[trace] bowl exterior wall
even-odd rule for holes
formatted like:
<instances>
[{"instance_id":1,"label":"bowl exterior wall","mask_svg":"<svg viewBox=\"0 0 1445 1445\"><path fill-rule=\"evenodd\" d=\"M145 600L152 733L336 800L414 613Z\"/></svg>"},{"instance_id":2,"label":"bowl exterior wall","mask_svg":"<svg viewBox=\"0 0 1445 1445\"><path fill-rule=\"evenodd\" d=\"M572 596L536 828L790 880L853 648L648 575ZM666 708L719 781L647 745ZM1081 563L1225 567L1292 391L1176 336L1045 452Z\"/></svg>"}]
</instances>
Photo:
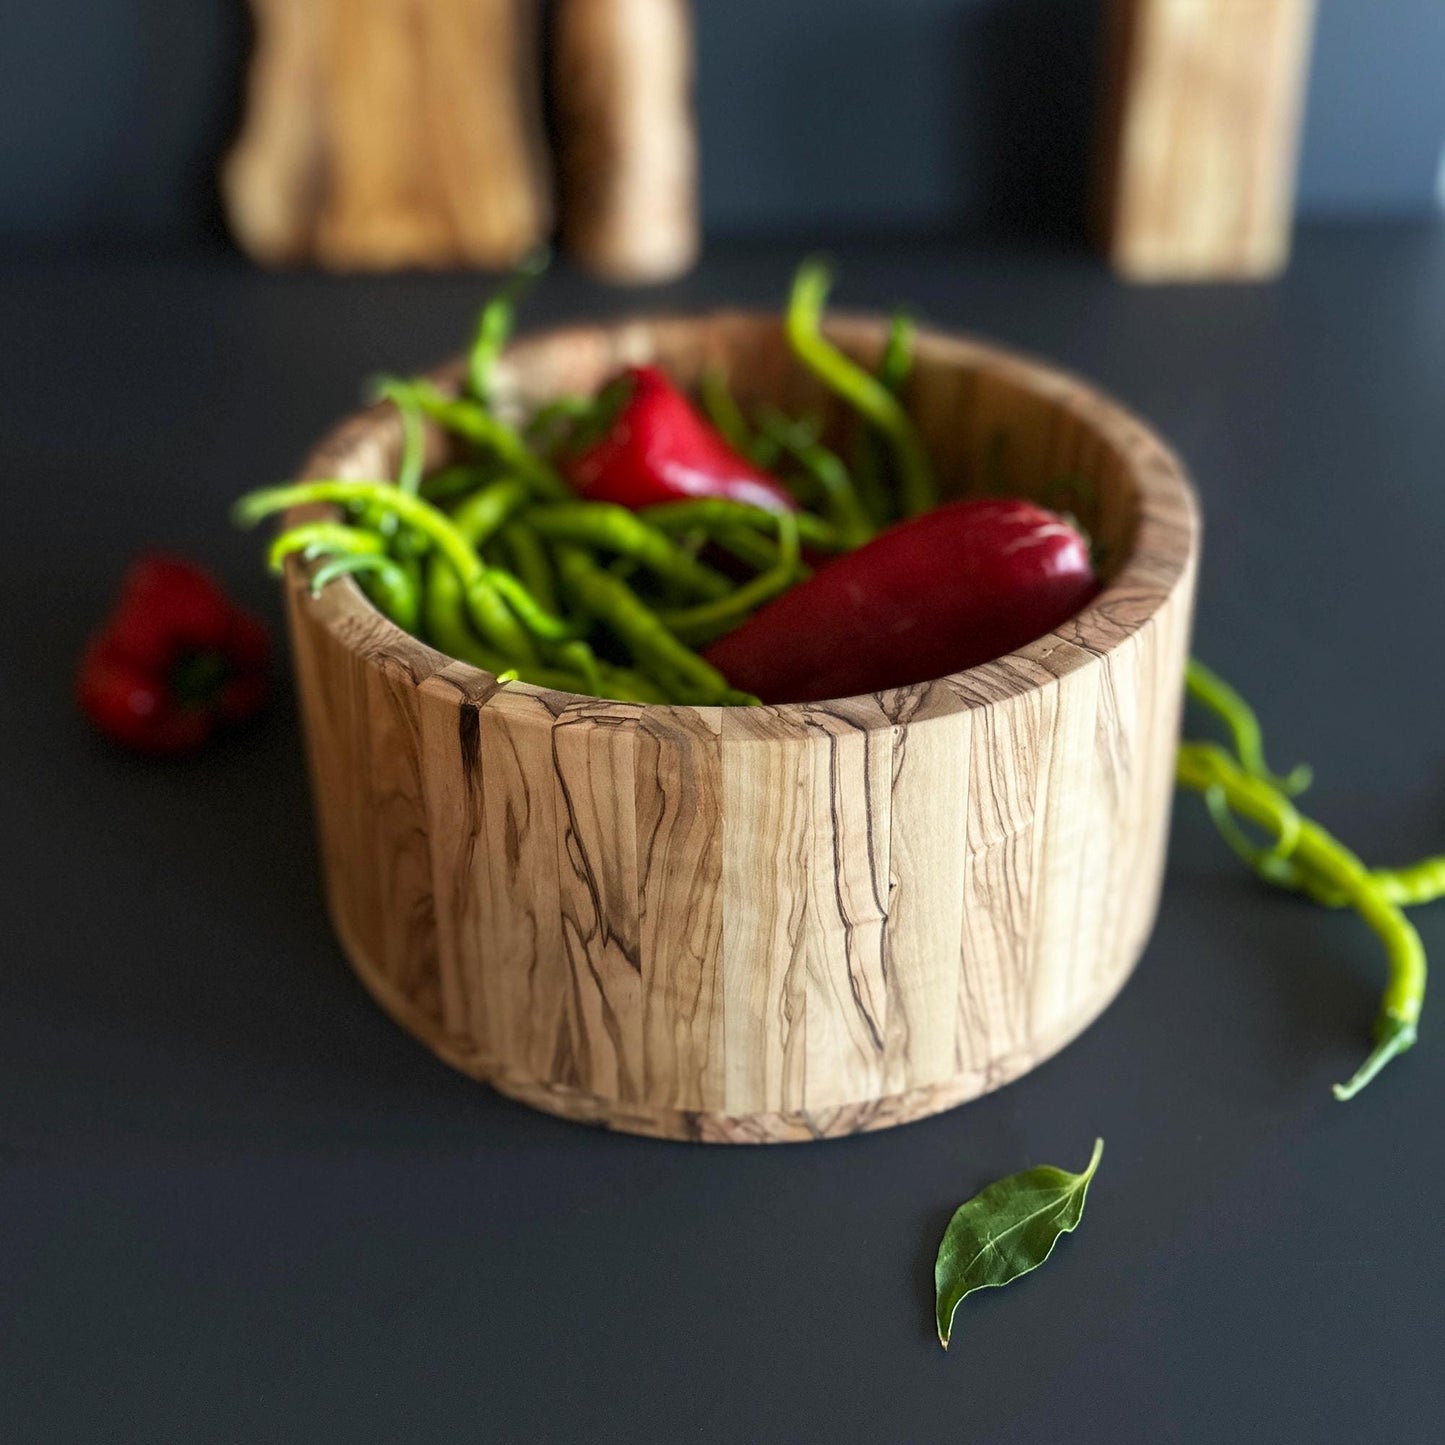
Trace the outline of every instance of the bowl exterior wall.
<instances>
[{"instance_id":1,"label":"bowl exterior wall","mask_svg":"<svg viewBox=\"0 0 1445 1445\"><path fill-rule=\"evenodd\" d=\"M529 1104L579 1120L665 1137L741 1142L813 1139L884 1127L946 1109L1015 1078L1061 1047L1098 1014L1127 979L1153 925L1161 880L1199 541L1195 501L1176 459L1130 414L1073 377L969 339L920 333L909 400L945 481L956 491L981 475L1007 490L1039 489L1053 476L1080 478L1085 521L1113 563L1099 599L1055 632L1004 659L934 682L842 702L755 708L635 707L497 682L394 628L345 580L311 597L304 566L287 564L288 613L331 912L351 963L380 1004L444 1060ZM828 403L790 359L776 318L729 315L579 328L522 342L504 360L497 387L520 407L557 391L591 390L621 362L657 357L685 379L725 364L740 387L802 411ZM383 407L345 422L309 460L310 475L388 476L400 443L394 415ZM833 337L870 364L883 349L886 323L840 318Z\"/></svg>"},{"instance_id":2,"label":"bowl exterior wall","mask_svg":"<svg viewBox=\"0 0 1445 1445\"><path fill-rule=\"evenodd\" d=\"M1193 576L1104 657L1054 635L1008 660L1032 685L997 697L973 674L849 703L785 709L642 709L511 688L504 708L493 684L421 647L398 653L385 622L335 618L293 578L290 617L332 917L357 973L394 1018L455 1066L533 1105L577 1119L670 1138L749 1141L808 1139L883 1127L943 1110L1013 1079L1062 1046L1098 1014L1127 978L1152 926L1161 880Z\"/></svg>"}]
</instances>

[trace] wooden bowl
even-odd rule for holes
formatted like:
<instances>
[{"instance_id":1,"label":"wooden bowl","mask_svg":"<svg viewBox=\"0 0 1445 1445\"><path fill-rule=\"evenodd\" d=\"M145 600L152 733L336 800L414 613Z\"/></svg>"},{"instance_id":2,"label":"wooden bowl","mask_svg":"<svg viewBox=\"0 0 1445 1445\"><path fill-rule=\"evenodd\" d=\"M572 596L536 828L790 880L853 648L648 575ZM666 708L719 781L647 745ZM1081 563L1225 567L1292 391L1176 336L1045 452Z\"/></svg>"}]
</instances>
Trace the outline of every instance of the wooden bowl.
<instances>
[{"instance_id":1,"label":"wooden bowl","mask_svg":"<svg viewBox=\"0 0 1445 1445\"><path fill-rule=\"evenodd\" d=\"M523 1102L573 1119L666 1138L732 1142L807 1140L887 1127L950 1108L1015 1078L1059 1049L1097 1016L1128 977L1152 926L1159 893L1199 540L1196 504L1180 463L1138 419L1076 378L973 340L923 332L908 396L947 489L1036 494L1061 474L1085 480L1082 519L1104 551L1107 584L1091 607L1039 641L988 665L888 692L821 703L744 708L627 705L512 684L442 655L383 619L349 580L311 597L299 562L288 570L289 615L331 915L354 969L382 1007L445 1061ZM502 362L499 403L520 409L559 391L592 391L621 364L655 358L685 381L723 362L742 398L821 412L842 438L849 422L790 357L777 317L730 313L561 330L517 343ZM400 446L395 412L384 406L347 420L308 460L307 475L391 476ZM846 317L828 330L851 354L876 363L886 330L879 320Z\"/></svg>"}]
</instances>

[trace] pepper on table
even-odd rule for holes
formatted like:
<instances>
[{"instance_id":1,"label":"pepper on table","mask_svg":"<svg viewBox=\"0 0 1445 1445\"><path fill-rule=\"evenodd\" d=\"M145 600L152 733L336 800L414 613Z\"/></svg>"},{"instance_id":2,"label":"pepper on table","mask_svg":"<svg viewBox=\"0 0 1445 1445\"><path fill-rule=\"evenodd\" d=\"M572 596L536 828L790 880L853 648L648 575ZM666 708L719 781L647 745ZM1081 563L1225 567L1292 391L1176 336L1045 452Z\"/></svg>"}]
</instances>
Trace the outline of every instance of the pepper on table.
<instances>
[{"instance_id":1,"label":"pepper on table","mask_svg":"<svg viewBox=\"0 0 1445 1445\"><path fill-rule=\"evenodd\" d=\"M260 710L269 691L269 636L260 621L234 604L206 572L182 558L151 553L135 561L124 576L113 614L85 648L76 677L76 701L97 731L130 750L156 755L181 755L199 750L219 729L241 723Z\"/></svg>"},{"instance_id":2,"label":"pepper on table","mask_svg":"<svg viewBox=\"0 0 1445 1445\"><path fill-rule=\"evenodd\" d=\"M624 371L621 380L628 388L625 399L605 434L575 455L561 459L561 470L576 492L587 501L610 502L635 510L663 503L702 498L723 498L775 511L796 509L796 502L784 486L735 450L658 367L641 365Z\"/></svg>"}]
</instances>

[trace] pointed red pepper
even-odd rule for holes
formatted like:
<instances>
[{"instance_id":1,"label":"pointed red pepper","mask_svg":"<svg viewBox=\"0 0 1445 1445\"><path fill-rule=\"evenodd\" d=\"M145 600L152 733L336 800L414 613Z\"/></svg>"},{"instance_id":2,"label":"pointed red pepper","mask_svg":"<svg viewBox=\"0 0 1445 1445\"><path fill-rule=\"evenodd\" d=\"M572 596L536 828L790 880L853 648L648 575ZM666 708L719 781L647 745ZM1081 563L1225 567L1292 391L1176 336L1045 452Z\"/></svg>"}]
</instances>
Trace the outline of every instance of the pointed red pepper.
<instances>
[{"instance_id":1,"label":"pointed red pepper","mask_svg":"<svg viewBox=\"0 0 1445 1445\"><path fill-rule=\"evenodd\" d=\"M102 734L133 750L162 756L197 751L219 727L240 723L261 709L269 688L269 636L259 621L233 604L206 572L181 559L155 554L138 559L125 574L112 616L84 650L76 680L76 698L84 714Z\"/></svg>"},{"instance_id":2,"label":"pointed red pepper","mask_svg":"<svg viewBox=\"0 0 1445 1445\"><path fill-rule=\"evenodd\" d=\"M767 605L704 653L733 686L771 703L813 701L872 692L932 679L998 658L1046 634L1085 606L1099 590L1085 538L1062 517L1024 500L978 499L947 504L885 531L854 552L843 555Z\"/></svg>"},{"instance_id":3,"label":"pointed red pepper","mask_svg":"<svg viewBox=\"0 0 1445 1445\"><path fill-rule=\"evenodd\" d=\"M737 453L658 367L633 367L622 373L631 389L607 433L576 456L562 462L562 471L575 490L587 500L613 503L633 509L695 498L726 498L775 511L796 509L792 495L776 480Z\"/></svg>"}]
</instances>

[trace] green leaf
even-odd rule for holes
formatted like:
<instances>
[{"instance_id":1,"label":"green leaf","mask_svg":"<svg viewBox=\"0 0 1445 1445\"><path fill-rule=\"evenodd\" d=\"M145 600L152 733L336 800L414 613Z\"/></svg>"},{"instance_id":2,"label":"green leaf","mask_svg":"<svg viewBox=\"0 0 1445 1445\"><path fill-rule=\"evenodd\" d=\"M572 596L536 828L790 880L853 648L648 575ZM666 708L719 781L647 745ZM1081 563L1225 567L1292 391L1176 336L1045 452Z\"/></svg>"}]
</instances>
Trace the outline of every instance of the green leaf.
<instances>
[{"instance_id":1,"label":"green leaf","mask_svg":"<svg viewBox=\"0 0 1445 1445\"><path fill-rule=\"evenodd\" d=\"M1089 1164L1079 1175L1050 1166L1035 1167L989 1185L957 1209L940 1243L935 1269L937 1326L941 1344L947 1349L955 1311L964 1298L977 1289L1002 1286L1038 1267L1048 1258L1060 1235L1075 1230L1082 1217L1087 1191L1103 1153L1103 1139L1097 1139Z\"/></svg>"}]
</instances>

